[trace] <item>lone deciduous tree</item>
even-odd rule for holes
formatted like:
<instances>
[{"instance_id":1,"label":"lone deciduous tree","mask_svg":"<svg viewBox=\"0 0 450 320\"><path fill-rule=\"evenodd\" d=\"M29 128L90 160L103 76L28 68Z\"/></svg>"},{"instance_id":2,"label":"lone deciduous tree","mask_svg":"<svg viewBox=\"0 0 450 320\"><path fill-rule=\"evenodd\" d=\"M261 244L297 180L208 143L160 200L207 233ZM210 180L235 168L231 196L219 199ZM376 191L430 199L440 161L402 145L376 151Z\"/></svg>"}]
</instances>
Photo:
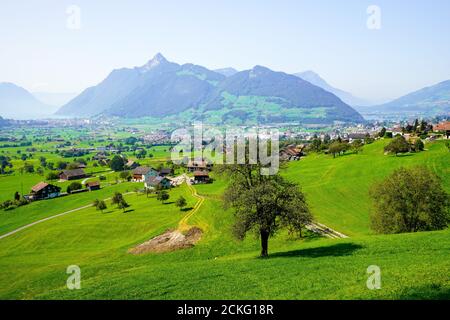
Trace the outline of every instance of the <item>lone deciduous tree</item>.
<instances>
[{"instance_id":1,"label":"lone deciduous tree","mask_svg":"<svg viewBox=\"0 0 450 320\"><path fill-rule=\"evenodd\" d=\"M181 211L187 204L187 203L186 199L182 196L180 196L176 201L176 206L180 208Z\"/></svg>"},{"instance_id":2,"label":"lone deciduous tree","mask_svg":"<svg viewBox=\"0 0 450 320\"><path fill-rule=\"evenodd\" d=\"M165 203L165 201L167 201L170 197L170 195L166 192L168 191L163 190L159 192L157 196L157 200L162 201L160 202Z\"/></svg>"},{"instance_id":3,"label":"lone deciduous tree","mask_svg":"<svg viewBox=\"0 0 450 320\"><path fill-rule=\"evenodd\" d=\"M397 169L384 181L375 185L370 192L374 204L374 208L371 218L371 225L375 232L388 234L397 233L439 230L446 228L450 220L450 203L449 196L443 188L439 177L424 167L415 167L409 169L403 168Z\"/></svg>"},{"instance_id":4,"label":"lone deciduous tree","mask_svg":"<svg viewBox=\"0 0 450 320\"><path fill-rule=\"evenodd\" d=\"M261 175L260 165L245 164L241 165L229 165L223 166L220 170L226 173L231 179L229 187L225 190L224 201L225 207L234 209L236 219L233 230L235 235L242 240L249 231L254 231L259 234L261 242L261 257L268 257L268 241L270 236L274 235L277 230L282 227L286 227L292 233L297 232L301 234L301 229L308 223L312 221L312 216L306 203L305 197L296 184L286 181L279 175L273 175L267 176Z\"/></svg>"},{"instance_id":5,"label":"lone deciduous tree","mask_svg":"<svg viewBox=\"0 0 450 320\"><path fill-rule=\"evenodd\" d=\"M101 211L103 214L103 211L107 209L107 207L106 203L102 200L100 200L96 199L93 204L96 208L96 210Z\"/></svg>"}]
</instances>

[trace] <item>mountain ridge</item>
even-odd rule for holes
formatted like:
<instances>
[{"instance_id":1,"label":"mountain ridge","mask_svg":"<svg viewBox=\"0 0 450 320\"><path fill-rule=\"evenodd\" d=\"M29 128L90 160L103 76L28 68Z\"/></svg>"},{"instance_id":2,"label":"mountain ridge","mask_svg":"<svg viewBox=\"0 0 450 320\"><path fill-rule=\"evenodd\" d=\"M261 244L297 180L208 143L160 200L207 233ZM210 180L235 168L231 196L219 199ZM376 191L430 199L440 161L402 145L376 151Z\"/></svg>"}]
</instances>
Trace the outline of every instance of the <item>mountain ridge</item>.
<instances>
[{"instance_id":1,"label":"mountain ridge","mask_svg":"<svg viewBox=\"0 0 450 320\"><path fill-rule=\"evenodd\" d=\"M300 120L304 117L300 111L307 109L322 108L320 112L313 113L306 110L308 121L313 121L314 115L320 115L318 122L329 121L360 122L364 121L361 115L334 95L298 77L281 72L276 72L262 66L256 66L250 70L240 71L228 76L208 69L202 66L187 63L182 65L167 60L159 53L143 66L130 69L126 68L114 70L99 84L86 90L59 110L56 114L72 116L93 116L100 115L124 117L162 117L174 115L189 111L202 118L201 110L208 112L219 112L222 119L227 117L226 112L235 109L255 108L265 111L264 106L270 106L277 112L282 113L282 109L295 109L299 112L291 112L291 116L280 119ZM252 114L252 109L234 114ZM253 99L253 104L245 105L245 101ZM270 117L265 120L276 118Z\"/></svg>"}]
</instances>

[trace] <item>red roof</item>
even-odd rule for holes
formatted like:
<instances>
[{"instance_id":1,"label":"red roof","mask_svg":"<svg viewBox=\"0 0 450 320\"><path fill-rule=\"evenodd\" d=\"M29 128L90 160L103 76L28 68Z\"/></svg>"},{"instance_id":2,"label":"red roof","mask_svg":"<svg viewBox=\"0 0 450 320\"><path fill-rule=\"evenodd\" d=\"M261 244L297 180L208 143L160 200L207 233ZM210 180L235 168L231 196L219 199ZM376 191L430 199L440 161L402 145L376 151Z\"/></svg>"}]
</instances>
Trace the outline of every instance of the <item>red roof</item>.
<instances>
[{"instance_id":1,"label":"red roof","mask_svg":"<svg viewBox=\"0 0 450 320\"><path fill-rule=\"evenodd\" d=\"M434 131L450 131L450 121L446 121L448 122L443 122L435 126L434 127Z\"/></svg>"},{"instance_id":2,"label":"red roof","mask_svg":"<svg viewBox=\"0 0 450 320\"><path fill-rule=\"evenodd\" d=\"M209 174L207 172L199 171L195 171L194 174L195 177L209 177Z\"/></svg>"},{"instance_id":3,"label":"red roof","mask_svg":"<svg viewBox=\"0 0 450 320\"><path fill-rule=\"evenodd\" d=\"M98 181L94 181L96 182L87 182L86 185L87 187L91 187L100 186L100 182Z\"/></svg>"},{"instance_id":4,"label":"red roof","mask_svg":"<svg viewBox=\"0 0 450 320\"><path fill-rule=\"evenodd\" d=\"M34 192L38 192L42 190L43 189L48 186L48 183L42 182L38 183L37 185L33 186L31 190Z\"/></svg>"}]
</instances>

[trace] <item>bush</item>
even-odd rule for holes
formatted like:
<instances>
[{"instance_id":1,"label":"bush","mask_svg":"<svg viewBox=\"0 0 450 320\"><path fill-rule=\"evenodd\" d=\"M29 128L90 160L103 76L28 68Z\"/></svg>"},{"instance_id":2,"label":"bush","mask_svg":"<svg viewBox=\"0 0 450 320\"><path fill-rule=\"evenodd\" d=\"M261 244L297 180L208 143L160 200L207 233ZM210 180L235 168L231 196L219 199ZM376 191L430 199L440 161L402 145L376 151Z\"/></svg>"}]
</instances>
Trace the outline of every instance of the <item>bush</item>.
<instances>
[{"instance_id":1,"label":"bush","mask_svg":"<svg viewBox=\"0 0 450 320\"><path fill-rule=\"evenodd\" d=\"M448 195L443 188L439 177L424 167L415 167L409 169L403 168L397 169L384 181L375 185L370 192L374 205L374 210L371 216L371 224L373 229L378 233L397 233L440 230L446 228L450 220L450 200Z\"/></svg>"},{"instance_id":2,"label":"bush","mask_svg":"<svg viewBox=\"0 0 450 320\"><path fill-rule=\"evenodd\" d=\"M396 155L400 153L406 153L410 151L410 146L403 136L396 136L384 149L385 152L392 153Z\"/></svg>"},{"instance_id":3,"label":"bush","mask_svg":"<svg viewBox=\"0 0 450 320\"><path fill-rule=\"evenodd\" d=\"M72 182L67 188L67 193L72 193L74 191L81 190L82 188L82 184L79 182Z\"/></svg>"},{"instance_id":4,"label":"bush","mask_svg":"<svg viewBox=\"0 0 450 320\"><path fill-rule=\"evenodd\" d=\"M48 172L47 178L46 176L47 180L51 181L54 180L58 180L59 178L59 174L56 172L50 172L49 174Z\"/></svg>"},{"instance_id":5,"label":"bush","mask_svg":"<svg viewBox=\"0 0 450 320\"><path fill-rule=\"evenodd\" d=\"M414 148L416 152L423 151L424 149L424 144L421 139L417 139L414 144Z\"/></svg>"},{"instance_id":6,"label":"bush","mask_svg":"<svg viewBox=\"0 0 450 320\"><path fill-rule=\"evenodd\" d=\"M129 181L131 181L131 173L128 171L124 171L120 173L119 176L122 179Z\"/></svg>"}]
</instances>

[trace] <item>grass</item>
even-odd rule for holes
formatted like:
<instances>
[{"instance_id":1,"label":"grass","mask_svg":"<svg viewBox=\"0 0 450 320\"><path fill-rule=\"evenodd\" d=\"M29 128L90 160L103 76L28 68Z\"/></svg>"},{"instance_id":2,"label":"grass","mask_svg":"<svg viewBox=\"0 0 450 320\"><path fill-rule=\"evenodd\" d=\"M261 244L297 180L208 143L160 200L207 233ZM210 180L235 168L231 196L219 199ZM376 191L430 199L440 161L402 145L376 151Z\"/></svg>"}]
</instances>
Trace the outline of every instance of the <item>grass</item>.
<instances>
[{"instance_id":1,"label":"grass","mask_svg":"<svg viewBox=\"0 0 450 320\"><path fill-rule=\"evenodd\" d=\"M201 241L192 249L160 254L130 255L127 250L177 225L185 213L176 208L173 202L181 194L187 199L189 207L194 207L196 201L186 186L173 189L168 204L162 204L154 198L147 199L145 195L130 195L125 198L133 206L125 213L110 206L103 214L90 208L39 224L0 241L0 299L446 299L450 298L450 231L381 236L370 235L367 222L369 208L367 190L374 179L380 179L398 166L425 163L444 178L448 176L447 156L439 143L427 146L429 151L407 157L389 157L381 153L383 141L366 147L363 154L346 156L336 159L326 156L311 155L306 159L291 165L286 174L301 182L316 216L321 221L353 236L349 239L332 240L313 237L294 239L282 231L269 241L270 259L259 259L259 241L250 234L242 243L231 236L233 213L222 208L221 196L227 182L219 177L212 185L201 185L194 187L206 200L197 213L189 219L188 224L198 226L205 231ZM82 290L68 290L66 286L68 265L77 265L81 267ZM369 290L366 286L368 275L366 271L371 264L381 267L381 290ZM39 208L29 207L15 217L37 214ZM37 203L50 210L59 199ZM447 180L444 187L449 188Z\"/></svg>"},{"instance_id":2,"label":"grass","mask_svg":"<svg viewBox=\"0 0 450 320\"><path fill-rule=\"evenodd\" d=\"M313 213L319 221L341 232L350 236L370 234L369 217L372 204L369 195L369 189L376 182L381 180L401 166L425 165L441 177L445 189L450 193L450 155L447 148L443 142L430 143L425 146L428 150L420 153L401 156L383 155L383 147L389 140L382 140L370 145L365 146L362 153L345 155L334 159L333 156L312 154L300 161L291 163L284 174L290 179L300 184L305 192Z\"/></svg>"}]
</instances>

